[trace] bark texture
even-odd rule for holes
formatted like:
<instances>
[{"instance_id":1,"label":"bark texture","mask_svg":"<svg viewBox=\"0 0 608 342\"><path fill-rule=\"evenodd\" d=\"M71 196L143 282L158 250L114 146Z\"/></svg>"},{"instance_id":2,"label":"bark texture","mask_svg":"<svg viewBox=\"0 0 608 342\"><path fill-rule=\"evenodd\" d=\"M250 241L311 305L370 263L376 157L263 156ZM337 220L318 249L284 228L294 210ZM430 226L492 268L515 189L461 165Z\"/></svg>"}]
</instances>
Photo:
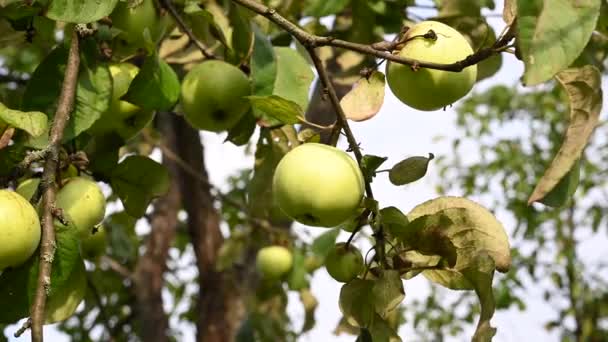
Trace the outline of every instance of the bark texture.
<instances>
[{"instance_id":1,"label":"bark texture","mask_svg":"<svg viewBox=\"0 0 608 342\"><path fill-rule=\"evenodd\" d=\"M224 241L220 228L220 216L214 205L214 201L209 184L182 169L178 174L183 205L188 215L187 226L197 261L200 288L197 300L197 341L208 342L233 341L242 319L245 313L245 309L240 291L232 271L216 272L215 265L219 250ZM176 135L179 136L178 145L175 150L181 159L198 172L202 179L208 179L204 158L204 151L199 132L191 127L180 116L173 116L173 124Z\"/></svg>"}]
</instances>

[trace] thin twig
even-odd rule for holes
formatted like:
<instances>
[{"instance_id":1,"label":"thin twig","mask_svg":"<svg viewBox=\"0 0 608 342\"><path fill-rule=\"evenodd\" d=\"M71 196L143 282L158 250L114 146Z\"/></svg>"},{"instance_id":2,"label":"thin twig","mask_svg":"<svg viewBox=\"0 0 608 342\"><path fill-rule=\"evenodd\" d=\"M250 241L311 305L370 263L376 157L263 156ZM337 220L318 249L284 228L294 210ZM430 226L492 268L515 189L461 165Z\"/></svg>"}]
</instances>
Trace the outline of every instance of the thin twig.
<instances>
[{"instance_id":1,"label":"thin twig","mask_svg":"<svg viewBox=\"0 0 608 342\"><path fill-rule=\"evenodd\" d=\"M273 9L253 0L231 0L267 18L292 35L306 47L311 47L332 46L354 51L399 63L414 66L447 71L458 72L469 66L476 64L496 53L494 49L499 47L506 42L499 40L491 48L483 48L462 60L449 64L427 62L399 56L386 51L378 50L369 45L355 43L334 38L310 34L279 14Z\"/></svg>"},{"instance_id":2,"label":"thin twig","mask_svg":"<svg viewBox=\"0 0 608 342\"><path fill-rule=\"evenodd\" d=\"M42 177L42 181L45 185L42 204L42 240L40 246L40 253L39 272L34 300L31 307L32 331L32 342L43 342L43 331L42 327L45 319L45 307L47 295L51 285L51 270L56 246L53 215L51 210L54 206L57 188L55 177L59 161L59 153L64 131L74 104L80 60L79 51L79 35L73 30L66 69L57 108L50 131L48 151L45 155L44 171Z\"/></svg>"},{"instance_id":3,"label":"thin twig","mask_svg":"<svg viewBox=\"0 0 608 342\"><path fill-rule=\"evenodd\" d=\"M132 280L133 275L131 271L120 263L112 258L106 255L104 255L100 257L100 259L101 263L106 265L113 271L124 278Z\"/></svg>"},{"instance_id":4,"label":"thin twig","mask_svg":"<svg viewBox=\"0 0 608 342\"><path fill-rule=\"evenodd\" d=\"M112 342L116 340L113 336L111 326L103 304L102 299L89 273L87 273L87 281L88 287L92 294L96 302L99 312L99 316L101 319L104 326L108 333L109 337L108 341Z\"/></svg>"},{"instance_id":5,"label":"thin twig","mask_svg":"<svg viewBox=\"0 0 608 342\"><path fill-rule=\"evenodd\" d=\"M31 318L28 318L18 330L14 333L14 337L20 337L26 331L31 327Z\"/></svg>"},{"instance_id":6,"label":"thin twig","mask_svg":"<svg viewBox=\"0 0 608 342\"><path fill-rule=\"evenodd\" d=\"M216 58L212 52L201 42L200 42L181 17L171 2L171 0L159 0L162 7L166 9L174 19L177 24L180 28L190 39L207 59L214 59Z\"/></svg>"}]
</instances>

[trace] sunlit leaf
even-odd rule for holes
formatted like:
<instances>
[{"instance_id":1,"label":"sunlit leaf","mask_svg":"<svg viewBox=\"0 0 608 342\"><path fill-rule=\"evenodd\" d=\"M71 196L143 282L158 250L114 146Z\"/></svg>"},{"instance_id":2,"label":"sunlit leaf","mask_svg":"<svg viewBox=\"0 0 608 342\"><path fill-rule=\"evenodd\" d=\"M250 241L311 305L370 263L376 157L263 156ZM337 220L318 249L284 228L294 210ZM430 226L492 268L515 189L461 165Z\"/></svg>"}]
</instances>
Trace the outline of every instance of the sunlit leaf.
<instances>
[{"instance_id":1,"label":"sunlit leaf","mask_svg":"<svg viewBox=\"0 0 608 342\"><path fill-rule=\"evenodd\" d=\"M38 136L48 131L47 122L47 118L46 114L37 111L25 112L9 109L0 102L0 125L3 122L11 126L25 131L32 136Z\"/></svg>"},{"instance_id":2,"label":"sunlit leaf","mask_svg":"<svg viewBox=\"0 0 608 342\"><path fill-rule=\"evenodd\" d=\"M107 16L112 12L118 1L119 0L106 0L102 1L94 0L51 0L45 14L49 18L58 21L73 23L88 23L96 21Z\"/></svg>"},{"instance_id":3,"label":"sunlit leaf","mask_svg":"<svg viewBox=\"0 0 608 342\"><path fill-rule=\"evenodd\" d=\"M549 80L556 74L569 66L581 53L589 40L597 22L600 12L601 0L517 0L517 7L518 18L517 23L517 38L525 66L523 82L527 85L532 86Z\"/></svg>"}]
</instances>

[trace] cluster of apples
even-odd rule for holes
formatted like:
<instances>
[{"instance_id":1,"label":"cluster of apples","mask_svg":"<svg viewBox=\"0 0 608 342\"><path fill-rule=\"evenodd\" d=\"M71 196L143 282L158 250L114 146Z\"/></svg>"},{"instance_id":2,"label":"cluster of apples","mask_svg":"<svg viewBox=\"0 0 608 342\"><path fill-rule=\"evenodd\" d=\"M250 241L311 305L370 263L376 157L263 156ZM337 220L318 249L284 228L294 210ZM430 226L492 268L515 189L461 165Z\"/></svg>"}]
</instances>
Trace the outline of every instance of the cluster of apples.
<instances>
[{"instance_id":1,"label":"cluster of apples","mask_svg":"<svg viewBox=\"0 0 608 342\"><path fill-rule=\"evenodd\" d=\"M22 182L14 192L7 189L0 190L0 235L4 236L0 243L0 270L21 265L32 256L38 247L41 237L41 230L39 216L39 209L29 202L40 183L40 178L31 178ZM82 177L72 177L67 179L56 195L56 207L61 209L64 216L77 231L82 243L83 255L92 258L105 250L105 231L95 228L104 218L106 205L105 198L98 185L92 180ZM57 219L54 225L62 225Z\"/></svg>"}]
</instances>

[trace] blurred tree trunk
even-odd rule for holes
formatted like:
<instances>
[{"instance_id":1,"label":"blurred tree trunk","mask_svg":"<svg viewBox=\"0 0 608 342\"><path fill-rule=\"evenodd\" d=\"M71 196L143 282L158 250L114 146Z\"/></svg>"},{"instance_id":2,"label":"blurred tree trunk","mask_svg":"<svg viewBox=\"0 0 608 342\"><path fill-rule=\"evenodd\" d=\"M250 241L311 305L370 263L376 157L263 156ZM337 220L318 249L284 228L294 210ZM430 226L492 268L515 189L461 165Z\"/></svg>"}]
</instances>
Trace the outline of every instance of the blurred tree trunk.
<instances>
[{"instance_id":1,"label":"blurred tree trunk","mask_svg":"<svg viewBox=\"0 0 608 342\"><path fill-rule=\"evenodd\" d=\"M177 215L180 208L180 193L177 179L175 175L180 171L178 165L169 158L163 157L163 165L169 169L171 182L168 193L155 202L154 209L150 222L151 230L145 245L145 253L139 259L134 272L135 294L137 301L136 313L139 321L141 340L146 341L168 341L169 329L167 316L163 308L162 291L164 284L163 275L166 269L166 260L169 249L174 239L177 225ZM158 118L160 131L164 138L167 145L171 148L175 147L177 143L177 138L171 127L171 122L167 113L159 113Z\"/></svg>"},{"instance_id":2,"label":"blurred tree trunk","mask_svg":"<svg viewBox=\"0 0 608 342\"><path fill-rule=\"evenodd\" d=\"M214 206L214 200L207 182L208 176L204 161L204 151L199 132L191 127L180 116L173 116L173 124L175 133L179 138L175 150L181 159L201 176L196 177L183 169L179 170L176 178L180 181L181 198L185 209L188 215L187 226L196 257L199 276L199 294L197 300L197 341L208 342L233 341L239 326L245 314L245 309L241 292L232 272L219 272L215 270L215 266L219 250L224 241L220 228L221 218Z\"/></svg>"}]
</instances>

